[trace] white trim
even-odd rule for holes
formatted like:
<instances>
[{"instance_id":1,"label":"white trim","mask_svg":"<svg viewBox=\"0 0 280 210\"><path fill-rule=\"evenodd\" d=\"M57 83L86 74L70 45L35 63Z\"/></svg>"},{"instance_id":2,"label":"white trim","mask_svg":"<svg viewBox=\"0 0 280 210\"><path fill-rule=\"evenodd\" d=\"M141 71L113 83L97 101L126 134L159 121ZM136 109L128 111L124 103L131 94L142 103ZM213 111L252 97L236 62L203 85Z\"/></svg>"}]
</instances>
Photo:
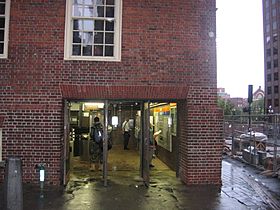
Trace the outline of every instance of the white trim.
<instances>
[{"instance_id":1,"label":"white trim","mask_svg":"<svg viewBox=\"0 0 280 210\"><path fill-rule=\"evenodd\" d=\"M6 0L5 5L5 27L4 31L5 29L4 36L4 50L3 54L0 54L0 59L3 59L8 58L8 50L9 34L9 27L10 11L10 0Z\"/></svg>"},{"instance_id":2,"label":"white trim","mask_svg":"<svg viewBox=\"0 0 280 210\"><path fill-rule=\"evenodd\" d=\"M65 30L64 51L64 60L75 60L96 61L112 61L116 62L121 61L121 43L122 21L122 0L115 0L115 23L114 28L115 26L114 39L114 57L100 56L73 56L71 55L72 47L72 25L72 0L68 0L66 1L65 22Z\"/></svg>"}]
</instances>

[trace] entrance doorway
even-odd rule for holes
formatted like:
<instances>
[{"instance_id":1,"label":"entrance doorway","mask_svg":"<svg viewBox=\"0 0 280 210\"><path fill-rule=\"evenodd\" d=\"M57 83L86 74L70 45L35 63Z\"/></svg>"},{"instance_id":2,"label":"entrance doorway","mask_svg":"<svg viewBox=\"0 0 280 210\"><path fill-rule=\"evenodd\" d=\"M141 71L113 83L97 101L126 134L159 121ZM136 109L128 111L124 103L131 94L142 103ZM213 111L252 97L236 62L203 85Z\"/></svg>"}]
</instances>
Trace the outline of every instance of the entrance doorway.
<instances>
[{"instance_id":1,"label":"entrance doorway","mask_svg":"<svg viewBox=\"0 0 280 210\"><path fill-rule=\"evenodd\" d=\"M174 131L176 131L176 103L167 103L135 101L65 101L65 111L65 143L64 182L65 186L69 179L100 178L104 181L104 185L107 185L107 180L122 172L133 172L141 177L146 185L149 185L150 174L155 170L176 170L177 164L176 158L169 158L170 154L178 154L174 148ZM90 133L94 117L99 117L100 121L107 129L104 133L104 140L108 143L109 137L113 145L109 151L103 150L103 167L98 171L90 171L91 146ZM130 136L128 146L129 150L124 150L122 124L127 117L130 129ZM154 141L154 134L157 141Z\"/></svg>"}]
</instances>

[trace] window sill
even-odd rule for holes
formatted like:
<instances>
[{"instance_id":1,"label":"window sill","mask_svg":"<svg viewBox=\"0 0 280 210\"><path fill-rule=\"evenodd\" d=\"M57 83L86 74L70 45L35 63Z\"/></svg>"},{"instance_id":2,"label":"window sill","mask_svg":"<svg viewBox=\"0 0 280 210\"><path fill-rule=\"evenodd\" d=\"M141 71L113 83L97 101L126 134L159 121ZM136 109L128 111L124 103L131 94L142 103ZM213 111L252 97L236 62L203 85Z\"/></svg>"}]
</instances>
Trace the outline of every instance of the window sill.
<instances>
[{"instance_id":1,"label":"window sill","mask_svg":"<svg viewBox=\"0 0 280 210\"><path fill-rule=\"evenodd\" d=\"M64 57L64 60L69 61L73 60L80 61L91 61L106 62L121 62L121 59L119 58L112 58L96 57L95 58L89 57Z\"/></svg>"}]
</instances>

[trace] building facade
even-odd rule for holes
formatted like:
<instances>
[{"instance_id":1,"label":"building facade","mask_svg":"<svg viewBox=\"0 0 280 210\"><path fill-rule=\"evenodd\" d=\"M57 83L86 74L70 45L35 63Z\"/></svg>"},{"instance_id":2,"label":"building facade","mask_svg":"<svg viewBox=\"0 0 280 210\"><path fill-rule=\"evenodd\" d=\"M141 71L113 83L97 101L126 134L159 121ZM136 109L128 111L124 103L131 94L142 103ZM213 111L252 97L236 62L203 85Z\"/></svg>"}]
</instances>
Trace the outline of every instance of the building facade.
<instances>
[{"instance_id":1,"label":"building facade","mask_svg":"<svg viewBox=\"0 0 280 210\"><path fill-rule=\"evenodd\" d=\"M280 2L277 0L263 0L263 17L264 39L264 51L265 49L264 55L265 67L264 65L265 73L265 108L267 111L270 106L276 114L280 112L279 103L279 88L280 84L279 75L279 50L280 42L279 38L280 26Z\"/></svg>"},{"instance_id":2,"label":"building facade","mask_svg":"<svg viewBox=\"0 0 280 210\"><path fill-rule=\"evenodd\" d=\"M47 164L47 183L56 185L61 184L65 166L64 153L66 145L64 139L69 135L65 133L65 103L69 100L131 100L150 101L154 100L177 101L177 130L179 142L178 157L178 177L187 184L221 184L222 124L222 112L217 108L216 38L216 7L215 0L168 1L100 0L67 0L47 1L37 0L15 1L5 0L0 2L0 104L1 162L12 156L16 156L22 159L24 182L38 182L38 175L35 166L41 163ZM1 168L1 181L5 175Z\"/></svg>"}]
</instances>

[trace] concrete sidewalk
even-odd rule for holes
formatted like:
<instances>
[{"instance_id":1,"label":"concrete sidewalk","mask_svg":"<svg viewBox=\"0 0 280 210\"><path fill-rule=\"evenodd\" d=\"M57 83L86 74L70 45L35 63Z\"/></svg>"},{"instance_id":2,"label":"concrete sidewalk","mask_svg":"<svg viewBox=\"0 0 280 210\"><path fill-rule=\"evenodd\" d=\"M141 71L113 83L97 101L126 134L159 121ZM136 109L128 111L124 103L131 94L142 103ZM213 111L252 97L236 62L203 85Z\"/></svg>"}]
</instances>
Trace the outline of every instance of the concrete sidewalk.
<instances>
[{"instance_id":1,"label":"concrete sidewalk","mask_svg":"<svg viewBox=\"0 0 280 210\"><path fill-rule=\"evenodd\" d=\"M280 191L280 183L279 179L266 177L258 175L260 171L250 166L232 159L228 158L223 160L222 175L223 184L221 187L207 186L186 186L174 177L174 174L168 170L157 170L155 167L151 172L151 184L149 188L146 188L139 179L137 171L133 172L125 171L117 171L109 173L109 187L103 187L100 171L93 177L89 178L72 180L69 184L66 189L49 187L45 188L43 193L40 193L39 186L24 185L24 209L45 210L91 209L118 210L124 210L131 209L135 210L156 209L203 209L215 210L244 209L279 209ZM3 191L1 185L1 200L3 197ZM3 202L1 202L0 209L3 209Z\"/></svg>"}]
</instances>

